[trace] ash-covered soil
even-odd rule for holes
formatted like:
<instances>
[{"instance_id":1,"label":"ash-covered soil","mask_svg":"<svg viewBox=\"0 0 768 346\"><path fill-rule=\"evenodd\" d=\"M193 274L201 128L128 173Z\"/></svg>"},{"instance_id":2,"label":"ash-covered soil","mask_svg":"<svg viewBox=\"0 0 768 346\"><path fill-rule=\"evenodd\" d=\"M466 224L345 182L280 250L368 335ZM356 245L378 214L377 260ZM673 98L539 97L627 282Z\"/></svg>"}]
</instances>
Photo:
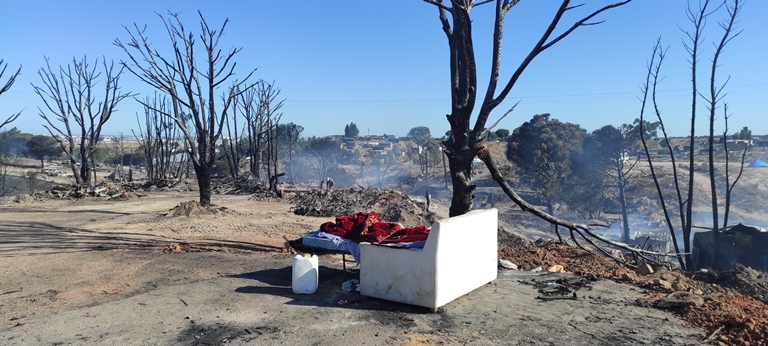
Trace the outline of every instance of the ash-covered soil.
<instances>
[{"instance_id":1,"label":"ash-covered soil","mask_svg":"<svg viewBox=\"0 0 768 346\"><path fill-rule=\"evenodd\" d=\"M296 215L297 203L307 191L290 191L292 199L264 195L222 194L213 195L214 212L200 212L196 192L129 189L125 191L115 190L73 198L69 194L25 197L0 204L0 268L0 344L73 344L92 345L115 344L199 345L210 344L277 344L464 345L528 344L577 345L698 344L704 342L760 346L759 333L765 333L765 304L738 290L744 280L702 277L665 269L643 276L592 253L547 242L531 243L531 236L541 232L505 220L500 231L500 257L516 263L522 270L500 270L498 279L432 313L423 309L369 298L341 290L343 281L357 276L357 268L343 274L340 255L321 255L320 287L316 295L296 295L290 290L292 249L286 243L312 230L333 217ZM366 203L349 207L361 211L391 208L405 225L428 222L429 217L446 217L446 202L435 201L429 215L421 204L396 191L339 191ZM661 308L660 303L677 292L687 292L696 303ZM572 296L542 295L542 288L563 285ZM759 278L760 273L735 274L736 278ZM548 273L547 268L560 265L566 273ZM529 271L542 266L542 272Z\"/></svg>"}]
</instances>

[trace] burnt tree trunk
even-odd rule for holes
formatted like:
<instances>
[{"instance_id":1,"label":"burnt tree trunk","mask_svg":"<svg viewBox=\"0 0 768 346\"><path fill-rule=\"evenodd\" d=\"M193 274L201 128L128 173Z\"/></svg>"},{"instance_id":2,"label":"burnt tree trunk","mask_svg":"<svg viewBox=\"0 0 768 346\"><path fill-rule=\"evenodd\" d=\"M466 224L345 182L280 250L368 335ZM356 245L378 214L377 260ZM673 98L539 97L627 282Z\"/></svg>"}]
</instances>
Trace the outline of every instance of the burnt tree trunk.
<instances>
[{"instance_id":1,"label":"burnt tree trunk","mask_svg":"<svg viewBox=\"0 0 768 346\"><path fill-rule=\"evenodd\" d=\"M451 135L444 143L453 185L452 203L449 212L450 216L459 216L472 210L475 186L472 182L472 160L484 150L483 135L486 130L486 123L491 113L506 97L524 70L536 56L562 39L581 26L596 24L590 21L593 17L609 9L621 6L632 0L626 0L604 6L578 21L556 37L552 36L565 12L580 7L570 5L570 1L564 0L540 39L517 68L501 91L496 95L501 67L501 47L504 18L507 12L516 5L517 1L495 1L495 18L493 28L492 61L489 82L474 127L470 126L470 120L477 101L477 76L475 55L472 36L472 22L469 11L475 6L494 2L492 1L451 0L449 5L442 0L423 0L437 7L442 28L448 40L449 48L451 99L452 109L447 119L450 124Z\"/></svg>"},{"instance_id":2,"label":"burnt tree trunk","mask_svg":"<svg viewBox=\"0 0 768 346\"><path fill-rule=\"evenodd\" d=\"M474 193L476 187L472 182L472 162L477 153L474 147L476 134L470 131L470 118L475 105L477 84L476 77L476 66L471 31L470 8L454 7L452 12L453 30L447 29L448 23L445 12L441 11L441 19L449 42L450 56L452 107L452 112L447 118L451 128L451 135L444 143L453 186L452 202L449 211L449 217L461 215L470 211L473 205Z\"/></svg>"},{"instance_id":3,"label":"burnt tree trunk","mask_svg":"<svg viewBox=\"0 0 768 346\"><path fill-rule=\"evenodd\" d=\"M449 211L449 216L451 217L464 214L472 209L474 197L474 192L477 186L472 183L471 167L474 156L474 152L465 149L459 154L448 153L448 160L450 171L453 190L452 202Z\"/></svg>"},{"instance_id":4,"label":"burnt tree trunk","mask_svg":"<svg viewBox=\"0 0 768 346\"><path fill-rule=\"evenodd\" d=\"M622 168L622 164L617 166L619 196L622 218L622 242L627 243L630 239L630 229L628 217L628 211L625 192L627 183L624 172Z\"/></svg>"},{"instance_id":5,"label":"burnt tree trunk","mask_svg":"<svg viewBox=\"0 0 768 346\"><path fill-rule=\"evenodd\" d=\"M80 165L79 173L82 179L82 184L89 186L91 185L90 166L90 161L87 154L85 149L83 143L81 143L80 149L81 167Z\"/></svg>"},{"instance_id":6,"label":"burnt tree trunk","mask_svg":"<svg viewBox=\"0 0 768 346\"><path fill-rule=\"evenodd\" d=\"M211 167L207 167L207 163L199 164L193 159L193 165L197 180L199 191L199 204L204 207L210 207L211 203L212 188L211 179Z\"/></svg>"},{"instance_id":7,"label":"burnt tree trunk","mask_svg":"<svg viewBox=\"0 0 768 346\"><path fill-rule=\"evenodd\" d=\"M76 162L70 155L69 161L70 167L74 176L76 185L81 185L84 183L82 177L76 164Z\"/></svg>"}]
</instances>

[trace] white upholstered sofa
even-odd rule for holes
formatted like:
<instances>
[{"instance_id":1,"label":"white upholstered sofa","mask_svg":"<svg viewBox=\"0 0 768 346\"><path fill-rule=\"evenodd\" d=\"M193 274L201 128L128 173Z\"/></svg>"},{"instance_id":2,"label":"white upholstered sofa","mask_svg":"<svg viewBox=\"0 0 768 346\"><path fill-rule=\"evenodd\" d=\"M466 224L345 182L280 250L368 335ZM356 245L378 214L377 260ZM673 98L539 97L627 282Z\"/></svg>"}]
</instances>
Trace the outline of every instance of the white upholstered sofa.
<instances>
[{"instance_id":1,"label":"white upholstered sofa","mask_svg":"<svg viewBox=\"0 0 768 346\"><path fill-rule=\"evenodd\" d=\"M463 215L437 221L433 224L423 249L396 248L365 243L361 243L360 284L360 291L362 295L386 300L436 309L496 279L498 262L497 258L498 246L497 237L498 213L497 209L472 210Z\"/></svg>"}]
</instances>

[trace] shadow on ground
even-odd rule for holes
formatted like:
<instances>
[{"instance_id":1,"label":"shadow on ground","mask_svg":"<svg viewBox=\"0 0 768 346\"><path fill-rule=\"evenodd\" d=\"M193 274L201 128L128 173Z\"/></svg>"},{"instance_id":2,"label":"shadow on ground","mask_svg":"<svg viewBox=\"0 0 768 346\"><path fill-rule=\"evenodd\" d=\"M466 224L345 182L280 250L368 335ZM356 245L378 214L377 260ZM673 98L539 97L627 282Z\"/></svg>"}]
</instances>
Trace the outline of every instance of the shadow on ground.
<instances>
[{"instance_id":1,"label":"shadow on ground","mask_svg":"<svg viewBox=\"0 0 768 346\"><path fill-rule=\"evenodd\" d=\"M219 251L226 250L249 251L283 251L282 247L247 242L220 240L198 240L190 241L167 238L150 234L129 232L100 232L80 228L62 227L42 222L5 222L0 225L0 257L7 257L31 255L114 250L118 249L129 250L137 250L158 248L181 243L187 245L194 251Z\"/></svg>"},{"instance_id":2,"label":"shadow on ground","mask_svg":"<svg viewBox=\"0 0 768 346\"><path fill-rule=\"evenodd\" d=\"M50 254L80 252L112 250L117 249L144 249L169 244L170 240L145 234L122 232L103 233L79 228L66 228L42 222L25 222L23 223L3 223L0 229L0 256L19 256L46 253Z\"/></svg>"},{"instance_id":3,"label":"shadow on ground","mask_svg":"<svg viewBox=\"0 0 768 346\"><path fill-rule=\"evenodd\" d=\"M254 280L261 284L238 287L234 292L248 294L264 294L278 296L290 299L286 304L320 307L331 307L377 311L401 312L422 314L431 313L430 309L421 307L391 302L369 297L362 296L358 291L347 292L341 288L344 281L359 278L359 269L344 270L323 266L319 266L319 285L316 293L308 295L295 294L292 290L292 267L288 266L283 268L269 269L235 275L230 277Z\"/></svg>"}]
</instances>

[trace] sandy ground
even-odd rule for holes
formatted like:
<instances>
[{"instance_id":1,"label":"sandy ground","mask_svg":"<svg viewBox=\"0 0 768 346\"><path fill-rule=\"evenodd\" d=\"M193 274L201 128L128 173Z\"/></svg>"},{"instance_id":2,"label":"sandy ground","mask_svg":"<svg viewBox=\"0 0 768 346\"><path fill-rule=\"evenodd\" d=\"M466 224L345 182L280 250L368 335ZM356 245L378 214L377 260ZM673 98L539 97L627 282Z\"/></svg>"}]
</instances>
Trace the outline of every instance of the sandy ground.
<instances>
[{"instance_id":1,"label":"sandy ground","mask_svg":"<svg viewBox=\"0 0 768 346\"><path fill-rule=\"evenodd\" d=\"M498 279L432 313L424 309L369 298L341 290L343 280L357 277L357 269L342 273L340 256L321 256L320 287L315 295L294 295L291 290L291 253L284 243L314 229L328 218L294 216L288 203L252 200L247 195L215 195L213 202L228 209L226 214L168 217L162 215L181 202L197 199L194 193L155 193L128 201L81 200L77 201L53 200L0 204L0 345L217 345L221 344L294 345L364 344L369 345L639 345L646 344L665 345L696 344L707 336L703 331L688 326L672 314L649 307L640 288L604 279L580 290L576 299L542 301L532 283L550 281L566 274L545 274L517 271L500 271Z\"/></svg>"}]
</instances>

